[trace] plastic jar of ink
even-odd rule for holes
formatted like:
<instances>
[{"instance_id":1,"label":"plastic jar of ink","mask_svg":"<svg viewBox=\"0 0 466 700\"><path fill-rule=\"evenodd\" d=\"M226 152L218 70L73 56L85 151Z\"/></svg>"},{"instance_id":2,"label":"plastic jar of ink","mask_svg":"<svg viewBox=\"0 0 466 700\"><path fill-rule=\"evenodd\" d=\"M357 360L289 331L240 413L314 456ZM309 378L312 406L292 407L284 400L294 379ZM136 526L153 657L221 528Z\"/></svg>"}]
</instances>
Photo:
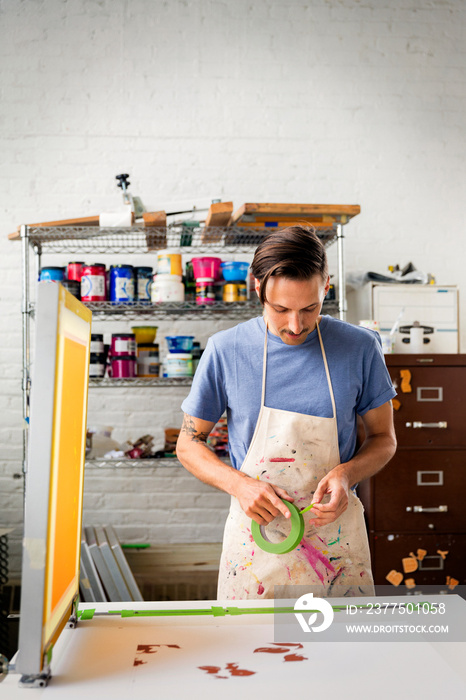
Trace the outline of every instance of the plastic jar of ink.
<instances>
[{"instance_id":1,"label":"plastic jar of ink","mask_svg":"<svg viewBox=\"0 0 466 700\"><path fill-rule=\"evenodd\" d=\"M211 305L215 303L215 299L214 278L197 278L196 281L196 305Z\"/></svg>"},{"instance_id":2,"label":"plastic jar of ink","mask_svg":"<svg viewBox=\"0 0 466 700\"><path fill-rule=\"evenodd\" d=\"M106 300L106 272L105 265L100 263L95 263L90 265L84 265L82 269L81 286L81 301L86 302L98 302Z\"/></svg>"},{"instance_id":3,"label":"plastic jar of ink","mask_svg":"<svg viewBox=\"0 0 466 700\"><path fill-rule=\"evenodd\" d=\"M144 266L134 267L135 281L135 293L136 299L140 302L151 302L151 285L153 273L153 268Z\"/></svg>"},{"instance_id":4,"label":"plastic jar of ink","mask_svg":"<svg viewBox=\"0 0 466 700\"><path fill-rule=\"evenodd\" d=\"M134 269L131 265L122 264L122 265L111 266L110 270L109 291L109 298L111 302L117 303L134 302L135 298L135 292Z\"/></svg>"},{"instance_id":5,"label":"plastic jar of ink","mask_svg":"<svg viewBox=\"0 0 466 700\"><path fill-rule=\"evenodd\" d=\"M193 362L192 355L187 353L169 353L165 359L165 366L166 376L171 378L182 377L193 377Z\"/></svg>"},{"instance_id":6,"label":"plastic jar of ink","mask_svg":"<svg viewBox=\"0 0 466 700\"><path fill-rule=\"evenodd\" d=\"M153 303L164 302L168 302L185 301L185 291L181 279L181 275L156 274L151 288L151 297Z\"/></svg>"}]
</instances>

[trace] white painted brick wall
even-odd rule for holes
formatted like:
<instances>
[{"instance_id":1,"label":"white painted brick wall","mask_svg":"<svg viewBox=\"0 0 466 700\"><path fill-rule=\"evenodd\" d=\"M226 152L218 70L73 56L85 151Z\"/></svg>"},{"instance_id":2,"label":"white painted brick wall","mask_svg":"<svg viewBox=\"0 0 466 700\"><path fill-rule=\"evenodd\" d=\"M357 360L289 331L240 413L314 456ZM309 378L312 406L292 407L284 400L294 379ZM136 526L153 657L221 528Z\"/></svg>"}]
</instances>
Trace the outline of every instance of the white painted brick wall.
<instances>
[{"instance_id":1,"label":"white painted brick wall","mask_svg":"<svg viewBox=\"0 0 466 700\"><path fill-rule=\"evenodd\" d=\"M466 145L465 132L465 3L461 0L241 0L229 3L218 0L0 0L0 194L0 312L2 336L0 347L0 450L0 525L17 526L12 539L12 572L17 574L21 518L21 482L12 476L21 470L21 247L5 238L19 223L96 214L120 204L114 174L124 171L131 173L132 189L153 210L160 201L210 196L232 199L238 207L243 201L287 201L360 203L363 213L347 227L347 268L384 272L388 264L413 261L419 269L433 272L439 283L460 285L462 350L466 350L466 307L464 218ZM112 522L124 540L163 542L220 540L227 498L199 483L179 468L146 470L90 470L86 476L84 517L87 523ZM177 389L161 394L158 390L90 392L89 422L114 426L118 440L150 432L162 441L162 428L178 424L183 391ZM181 323L159 329L159 336L190 330L204 340L212 329L206 325ZM107 324L107 332L124 329Z\"/></svg>"}]
</instances>

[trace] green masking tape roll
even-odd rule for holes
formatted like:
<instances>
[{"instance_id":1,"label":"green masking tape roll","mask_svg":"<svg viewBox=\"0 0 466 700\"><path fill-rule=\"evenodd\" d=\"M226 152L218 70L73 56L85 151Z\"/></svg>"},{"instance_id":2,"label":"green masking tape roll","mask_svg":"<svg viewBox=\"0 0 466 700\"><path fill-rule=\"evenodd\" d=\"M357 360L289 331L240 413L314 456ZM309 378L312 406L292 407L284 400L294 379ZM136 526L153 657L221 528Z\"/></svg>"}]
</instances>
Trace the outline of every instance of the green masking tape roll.
<instances>
[{"instance_id":1,"label":"green masking tape roll","mask_svg":"<svg viewBox=\"0 0 466 700\"><path fill-rule=\"evenodd\" d=\"M251 530L254 540L259 547L267 553L280 554L288 553L295 549L302 540L304 533L305 525L303 516L296 506L292 503L282 499L282 501L289 509L291 516L291 529L290 533L286 539L277 543L270 542L264 534L264 526L261 526L253 520L251 522Z\"/></svg>"}]
</instances>

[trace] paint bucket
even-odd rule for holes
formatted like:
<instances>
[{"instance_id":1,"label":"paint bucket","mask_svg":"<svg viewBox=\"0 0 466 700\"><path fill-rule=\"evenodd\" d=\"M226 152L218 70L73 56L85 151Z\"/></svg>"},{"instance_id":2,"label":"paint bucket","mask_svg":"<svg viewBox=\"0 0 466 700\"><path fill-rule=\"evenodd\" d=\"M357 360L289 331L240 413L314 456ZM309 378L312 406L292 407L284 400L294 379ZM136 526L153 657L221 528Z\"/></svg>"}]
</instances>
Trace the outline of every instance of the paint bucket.
<instances>
[{"instance_id":1,"label":"paint bucket","mask_svg":"<svg viewBox=\"0 0 466 700\"><path fill-rule=\"evenodd\" d=\"M193 365L193 376L195 372L199 363L202 353L201 347L199 342L195 341L193 344L193 347L191 352Z\"/></svg>"},{"instance_id":2,"label":"paint bucket","mask_svg":"<svg viewBox=\"0 0 466 700\"><path fill-rule=\"evenodd\" d=\"M89 373L89 377L96 378L103 378L105 374L106 364L106 358L105 353L91 353L90 356Z\"/></svg>"},{"instance_id":3,"label":"paint bucket","mask_svg":"<svg viewBox=\"0 0 466 700\"><path fill-rule=\"evenodd\" d=\"M138 377L149 378L158 377L160 372L159 349L158 344L154 344L138 344L137 349L137 371Z\"/></svg>"},{"instance_id":4,"label":"paint bucket","mask_svg":"<svg viewBox=\"0 0 466 700\"><path fill-rule=\"evenodd\" d=\"M223 301L228 303L231 302L245 302L247 299L247 288L246 283L242 282L237 282L233 283L229 283L224 285L223 296Z\"/></svg>"},{"instance_id":5,"label":"paint bucket","mask_svg":"<svg viewBox=\"0 0 466 700\"><path fill-rule=\"evenodd\" d=\"M180 275L172 275L158 274L154 276L154 280L151 287L151 297L153 303L164 302L173 302L184 301L185 294L184 289Z\"/></svg>"},{"instance_id":6,"label":"paint bucket","mask_svg":"<svg viewBox=\"0 0 466 700\"><path fill-rule=\"evenodd\" d=\"M89 265L84 265L82 269L81 286L81 301L86 302L98 302L106 300L106 272L104 264L96 263Z\"/></svg>"},{"instance_id":7,"label":"paint bucket","mask_svg":"<svg viewBox=\"0 0 466 700\"><path fill-rule=\"evenodd\" d=\"M133 378L137 376L137 365L135 356L122 355L117 357L112 357L111 364L111 375L113 379L124 378Z\"/></svg>"},{"instance_id":8,"label":"paint bucket","mask_svg":"<svg viewBox=\"0 0 466 700\"><path fill-rule=\"evenodd\" d=\"M123 264L121 265L111 266L110 270L109 291L109 298L111 302L117 303L134 302L135 298L134 267L130 265Z\"/></svg>"},{"instance_id":9,"label":"paint bucket","mask_svg":"<svg viewBox=\"0 0 466 700\"><path fill-rule=\"evenodd\" d=\"M202 278L213 278L213 280L217 280L221 278L221 266L222 262L220 258L209 256L205 256L201 257L192 258L191 262L193 267L194 276L196 280Z\"/></svg>"},{"instance_id":10,"label":"paint bucket","mask_svg":"<svg viewBox=\"0 0 466 700\"><path fill-rule=\"evenodd\" d=\"M105 353L105 350L103 334L91 334L90 353L93 354L101 354Z\"/></svg>"},{"instance_id":11,"label":"paint bucket","mask_svg":"<svg viewBox=\"0 0 466 700\"><path fill-rule=\"evenodd\" d=\"M165 359L166 377L191 377L193 374L193 366L192 355L189 353L169 353Z\"/></svg>"},{"instance_id":12,"label":"paint bucket","mask_svg":"<svg viewBox=\"0 0 466 700\"><path fill-rule=\"evenodd\" d=\"M135 336L137 344L154 344L158 327L156 326L131 326L131 329Z\"/></svg>"},{"instance_id":13,"label":"paint bucket","mask_svg":"<svg viewBox=\"0 0 466 700\"><path fill-rule=\"evenodd\" d=\"M65 268L61 267L52 266L50 267L45 267L41 268L39 276L39 281L63 281L65 276Z\"/></svg>"},{"instance_id":14,"label":"paint bucket","mask_svg":"<svg viewBox=\"0 0 466 700\"><path fill-rule=\"evenodd\" d=\"M181 254L173 252L172 250L167 249L158 252L157 259L157 275L175 275L182 276L182 258Z\"/></svg>"},{"instance_id":15,"label":"paint bucket","mask_svg":"<svg viewBox=\"0 0 466 700\"><path fill-rule=\"evenodd\" d=\"M211 305L215 303L215 297L214 280L211 276L210 278L202 278L196 279L196 305Z\"/></svg>"},{"instance_id":16,"label":"paint bucket","mask_svg":"<svg viewBox=\"0 0 466 700\"><path fill-rule=\"evenodd\" d=\"M247 277L249 267L249 263L245 262L233 261L224 261L221 265L221 269L223 277L226 281L234 282L245 281Z\"/></svg>"},{"instance_id":17,"label":"paint bucket","mask_svg":"<svg viewBox=\"0 0 466 700\"><path fill-rule=\"evenodd\" d=\"M111 358L121 356L136 356L136 340L134 334L126 334L119 333L115 334L112 334L111 347Z\"/></svg>"},{"instance_id":18,"label":"paint bucket","mask_svg":"<svg viewBox=\"0 0 466 700\"><path fill-rule=\"evenodd\" d=\"M61 283L64 288L79 300L81 299L81 283L76 280L68 280L64 279Z\"/></svg>"},{"instance_id":19,"label":"paint bucket","mask_svg":"<svg viewBox=\"0 0 466 700\"><path fill-rule=\"evenodd\" d=\"M239 298L237 285L234 283L229 283L224 285L223 292L223 301L227 303L237 302Z\"/></svg>"},{"instance_id":20,"label":"paint bucket","mask_svg":"<svg viewBox=\"0 0 466 700\"><path fill-rule=\"evenodd\" d=\"M82 273L82 269L85 263L80 261L78 262L69 262L67 266L67 279L76 281L81 282Z\"/></svg>"},{"instance_id":21,"label":"paint bucket","mask_svg":"<svg viewBox=\"0 0 466 700\"><path fill-rule=\"evenodd\" d=\"M165 336L167 344L168 351L171 353L191 353L192 348L193 346L194 336Z\"/></svg>"}]
</instances>

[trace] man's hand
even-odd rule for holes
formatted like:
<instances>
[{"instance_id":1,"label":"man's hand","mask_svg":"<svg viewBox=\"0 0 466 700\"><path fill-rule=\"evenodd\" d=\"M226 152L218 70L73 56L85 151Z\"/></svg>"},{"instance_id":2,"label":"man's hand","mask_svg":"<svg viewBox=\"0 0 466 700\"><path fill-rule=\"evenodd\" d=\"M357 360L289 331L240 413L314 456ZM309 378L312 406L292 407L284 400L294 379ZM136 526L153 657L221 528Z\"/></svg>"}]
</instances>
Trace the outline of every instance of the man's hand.
<instances>
[{"instance_id":1,"label":"man's hand","mask_svg":"<svg viewBox=\"0 0 466 700\"><path fill-rule=\"evenodd\" d=\"M322 478L317 487L312 501L314 505L311 512L317 516L309 521L314 525L320 527L328 524L338 519L347 508L349 495L349 483L347 475L340 464ZM326 504L322 504L321 501L326 494L330 494L330 501Z\"/></svg>"},{"instance_id":2,"label":"man's hand","mask_svg":"<svg viewBox=\"0 0 466 700\"><path fill-rule=\"evenodd\" d=\"M247 516L254 520L260 525L266 525L281 513L288 519L290 516L290 512L286 505L279 499L284 499L291 502L294 500L285 490L277 486L243 475L236 487L235 494L243 510Z\"/></svg>"}]
</instances>

